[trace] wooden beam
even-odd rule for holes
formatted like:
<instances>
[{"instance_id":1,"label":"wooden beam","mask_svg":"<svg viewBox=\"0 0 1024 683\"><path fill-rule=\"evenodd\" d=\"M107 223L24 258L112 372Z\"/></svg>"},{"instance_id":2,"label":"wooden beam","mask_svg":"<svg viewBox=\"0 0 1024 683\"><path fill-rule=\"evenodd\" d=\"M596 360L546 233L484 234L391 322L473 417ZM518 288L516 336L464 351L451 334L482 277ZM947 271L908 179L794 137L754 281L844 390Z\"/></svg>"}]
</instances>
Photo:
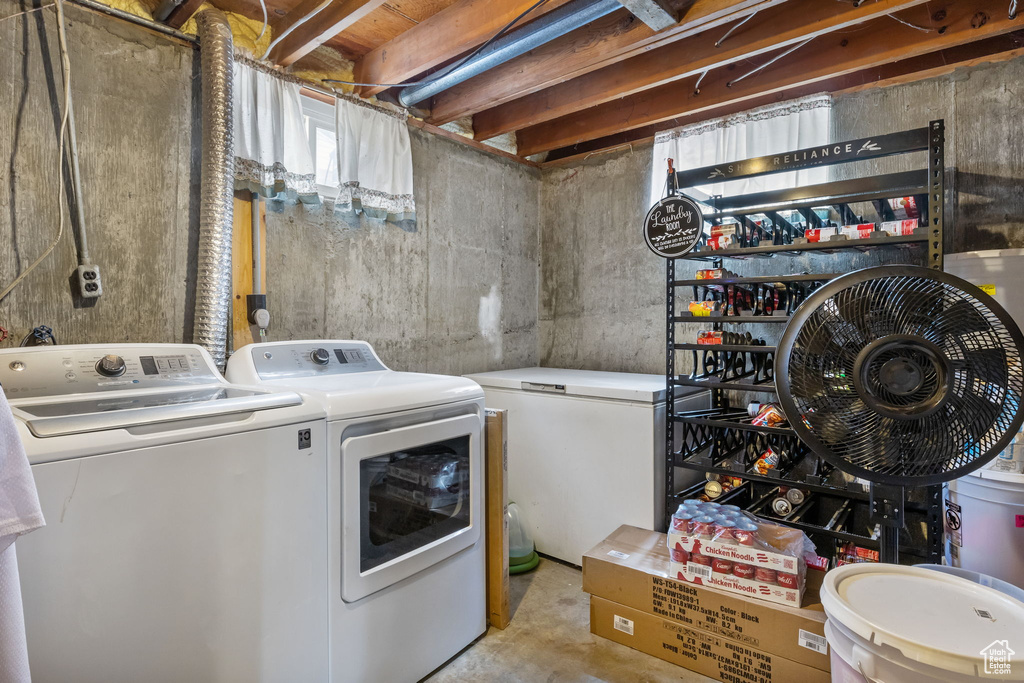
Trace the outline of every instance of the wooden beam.
<instances>
[{"instance_id":1,"label":"wooden beam","mask_svg":"<svg viewBox=\"0 0 1024 683\"><path fill-rule=\"evenodd\" d=\"M668 30L655 32L624 9L611 14L449 89L432 98L430 122L441 124L499 105L516 98L560 83L630 57L645 53L656 47L692 36L704 30L732 22L753 12L780 4L785 0L693 0L679 23Z\"/></svg>"},{"instance_id":2,"label":"wooden beam","mask_svg":"<svg viewBox=\"0 0 1024 683\"><path fill-rule=\"evenodd\" d=\"M929 0L870 0L858 7L832 2L789 2L759 13L741 26L734 24L736 31L723 42L725 29L700 33L685 41L678 41L563 83L481 112L474 117L473 127L476 139L483 140L511 131L515 131L680 79L794 44L812 37L847 29L857 24L923 4Z\"/></svg>"},{"instance_id":3,"label":"wooden beam","mask_svg":"<svg viewBox=\"0 0 1024 683\"><path fill-rule=\"evenodd\" d=\"M670 121L638 128L552 151L541 166L545 168L562 166L583 160L595 154L607 153L618 149L652 142L660 132L714 118L726 116L781 100L827 92L837 95L905 84L946 75L960 69L1024 57L1024 31L987 39L885 65L817 84L736 103L698 115L683 115ZM880 123L880 130L884 129L884 123Z\"/></svg>"},{"instance_id":4,"label":"wooden beam","mask_svg":"<svg viewBox=\"0 0 1024 683\"><path fill-rule=\"evenodd\" d=\"M253 279L252 208L251 193L247 191L236 191L234 195L234 204L232 240L232 351L236 350L247 344L261 341L258 328L248 321L246 296L253 293ZM260 261L264 284L266 281L266 266L265 262L266 244L265 201L261 201L259 214L261 242L264 246Z\"/></svg>"},{"instance_id":5,"label":"wooden beam","mask_svg":"<svg viewBox=\"0 0 1024 683\"><path fill-rule=\"evenodd\" d=\"M709 73L695 95L697 77L692 77L521 130L517 134L519 154L526 156L613 134L621 131L669 120L680 115L709 111L726 104L823 82L836 77L1006 33L1024 25L1024 15L1009 21L1003 0L980 0L968 6L955 0L947 0L907 10L900 18L919 26L933 26L928 34L887 17L863 25L856 31L818 37L789 56L768 65L777 55L767 55L741 69L728 67ZM766 66L762 72L751 74L758 66ZM932 16L941 16L940 23L932 21Z\"/></svg>"},{"instance_id":6,"label":"wooden beam","mask_svg":"<svg viewBox=\"0 0 1024 683\"><path fill-rule=\"evenodd\" d=\"M665 0L621 0L621 4L625 7L635 16L654 31L659 31L669 28L678 22L679 16L675 9Z\"/></svg>"},{"instance_id":7,"label":"wooden beam","mask_svg":"<svg viewBox=\"0 0 1024 683\"><path fill-rule=\"evenodd\" d=\"M166 25L176 30L181 28L202 5L204 0L186 0L178 5L177 4L164 21Z\"/></svg>"},{"instance_id":8,"label":"wooden beam","mask_svg":"<svg viewBox=\"0 0 1024 683\"><path fill-rule=\"evenodd\" d=\"M453 59L477 47L534 4L536 0L460 0L388 42L369 52L356 62L354 70L356 81L364 83L400 83ZM565 4L571 0L550 0L525 17L525 23ZM368 97L382 92L387 87L365 87L356 90L361 96Z\"/></svg>"},{"instance_id":9,"label":"wooden beam","mask_svg":"<svg viewBox=\"0 0 1024 683\"><path fill-rule=\"evenodd\" d=\"M387 0L334 0L331 4L306 22L298 26L271 50L269 57L273 63L283 66L288 66L361 20L383 4ZM280 36L321 5L323 0L302 0L298 6L273 25L273 36Z\"/></svg>"}]
</instances>

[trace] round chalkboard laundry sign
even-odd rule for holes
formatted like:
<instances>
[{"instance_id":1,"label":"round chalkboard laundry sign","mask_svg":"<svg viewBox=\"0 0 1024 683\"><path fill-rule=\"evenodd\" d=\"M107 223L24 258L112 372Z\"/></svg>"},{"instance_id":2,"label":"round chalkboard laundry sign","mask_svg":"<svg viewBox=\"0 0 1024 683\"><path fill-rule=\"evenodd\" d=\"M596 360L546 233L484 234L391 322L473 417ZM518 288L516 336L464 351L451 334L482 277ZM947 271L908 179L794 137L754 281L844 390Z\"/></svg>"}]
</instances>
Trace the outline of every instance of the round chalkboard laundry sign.
<instances>
[{"instance_id":1,"label":"round chalkboard laundry sign","mask_svg":"<svg viewBox=\"0 0 1024 683\"><path fill-rule=\"evenodd\" d=\"M664 198L652 207L646 216L644 228L644 236L648 247L656 254L664 258L677 258L690 252L700 241L703 230L703 215L697 203L688 197L676 195Z\"/></svg>"}]
</instances>

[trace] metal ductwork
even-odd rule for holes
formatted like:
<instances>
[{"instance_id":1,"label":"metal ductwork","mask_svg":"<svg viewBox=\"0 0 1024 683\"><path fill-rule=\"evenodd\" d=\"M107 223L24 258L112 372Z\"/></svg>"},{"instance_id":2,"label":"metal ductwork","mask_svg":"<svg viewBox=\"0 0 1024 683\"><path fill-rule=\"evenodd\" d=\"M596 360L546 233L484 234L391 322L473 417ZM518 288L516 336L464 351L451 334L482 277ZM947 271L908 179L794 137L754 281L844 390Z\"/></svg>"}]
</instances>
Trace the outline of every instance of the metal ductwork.
<instances>
[{"instance_id":1,"label":"metal ductwork","mask_svg":"<svg viewBox=\"0 0 1024 683\"><path fill-rule=\"evenodd\" d=\"M427 83L407 87L400 91L398 99L403 106L411 106L484 72L611 13L624 7L616 0L575 0L542 16L524 27L517 29L498 39L466 63L453 65L434 74Z\"/></svg>"},{"instance_id":2,"label":"metal ductwork","mask_svg":"<svg viewBox=\"0 0 1024 683\"><path fill-rule=\"evenodd\" d=\"M207 349L220 369L224 369L232 290L232 240L234 161L233 136L233 38L227 19L220 11L211 9L200 12L197 16L201 66L201 99L202 131L200 216L193 341Z\"/></svg>"}]
</instances>

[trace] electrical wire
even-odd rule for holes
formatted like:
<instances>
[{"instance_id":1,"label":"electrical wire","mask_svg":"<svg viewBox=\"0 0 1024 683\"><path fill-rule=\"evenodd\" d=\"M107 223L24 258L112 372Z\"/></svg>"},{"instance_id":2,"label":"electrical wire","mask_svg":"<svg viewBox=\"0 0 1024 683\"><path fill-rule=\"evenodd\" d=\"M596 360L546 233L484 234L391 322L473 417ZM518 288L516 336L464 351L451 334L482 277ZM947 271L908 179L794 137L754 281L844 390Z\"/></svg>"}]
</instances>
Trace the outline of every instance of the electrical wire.
<instances>
[{"instance_id":1,"label":"electrical wire","mask_svg":"<svg viewBox=\"0 0 1024 683\"><path fill-rule=\"evenodd\" d=\"M525 10L467 56L433 76L424 80L401 83L363 83L338 79L323 79L323 82L334 83L362 87L379 87L384 88L418 86L433 83L452 71L456 70L471 60L496 41L505 35L524 18L532 12L548 2L548 0L539 0L534 4Z\"/></svg>"},{"instance_id":2,"label":"electrical wire","mask_svg":"<svg viewBox=\"0 0 1024 683\"><path fill-rule=\"evenodd\" d=\"M302 17L294 24L289 27L278 36L273 39L260 59L266 59L272 49L279 43L296 29L307 22L312 19L325 9L332 4L333 0L325 0L308 14Z\"/></svg>"},{"instance_id":3,"label":"electrical wire","mask_svg":"<svg viewBox=\"0 0 1024 683\"><path fill-rule=\"evenodd\" d=\"M704 79L707 75L709 73L710 69L703 71L695 84L693 94L698 96L700 93L700 86Z\"/></svg>"},{"instance_id":4,"label":"electrical wire","mask_svg":"<svg viewBox=\"0 0 1024 683\"><path fill-rule=\"evenodd\" d=\"M259 34L254 42L254 46L259 43L259 42L265 34L268 27L268 15L267 8L265 0L260 0L260 4L262 12L263 18L263 23L262 28Z\"/></svg>"},{"instance_id":5,"label":"electrical wire","mask_svg":"<svg viewBox=\"0 0 1024 683\"><path fill-rule=\"evenodd\" d=\"M733 33L756 16L756 14L759 12L755 11L731 27L714 45L716 48L721 46L723 42L729 38Z\"/></svg>"},{"instance_id":6,"label":"electrical wire","mask_svg":"<svg viewBox=\"0 0 1024 683\"><path fill-rule=\"evenodd\" d=\"M909 27L925 33L930 33L934 32L934 29L922 26L902 19L898 17L893 14L889 14L888 17L900 23Z\"/></svg>"},{"instance_id":7,"label":"electrical wire","mask_svg":"<svg viewBox=\"0 0 1024 683\"><path fill-rule=\"evenodd\" d=\"M0 302L4 299L44 260L52 253L62 237L65 229L64 203L65 199L65 188L63 180L63 172L65 160L65 136L68 126L69 105L71 101L70 74L70 65L64 28L63 0L57 0L54 4L58 23L58 42L64 79L64 105L60 126L58 148L58 167L57 177L59 189L58 194L58 211L59 217L58 230L53 240L42 254L23 271L5 288L0 293Z\"/></svg>"},{"instance_id":8,"label":"electrical wire","mask_svg":"<svg viewBox=\"0 0 1024 683\"><path fill-rule=\"evenodd\" d=\"M0 21L14 18L20 16L36 12L49 7L54 6L55 3L48 3L37 7L33 8L2 17L0 17Z\"/></svg>"},{"instance_id":9,"label":"electrical wire","mask_svg":"<svg viewBox=\"0 0 1024 683\"><path fill-rule=\"evenodd\" d=\"M731 87L735 84L761 71L806 45L813 40L813 36L797 44L788 50L774 57L767 62L756 68L726 83L726 87Z\"/></svg>"}]
</instances>

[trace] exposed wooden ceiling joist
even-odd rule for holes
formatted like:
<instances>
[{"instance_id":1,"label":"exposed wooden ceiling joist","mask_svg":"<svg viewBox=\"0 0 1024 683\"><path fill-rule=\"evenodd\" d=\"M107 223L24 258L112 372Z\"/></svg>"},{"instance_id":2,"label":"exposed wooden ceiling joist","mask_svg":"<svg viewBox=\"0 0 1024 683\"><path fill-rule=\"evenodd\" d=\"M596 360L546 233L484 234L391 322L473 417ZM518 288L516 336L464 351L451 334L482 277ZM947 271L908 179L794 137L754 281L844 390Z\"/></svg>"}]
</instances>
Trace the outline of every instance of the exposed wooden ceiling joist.
<instances>
[{"instance_id":1,"label":"exposed wooden ceiling joist","mask_svg":"<svg viewBox=\"0 0 1024 683\"><path fill-rule=\"evenodd\" d=\"M1004 0L985 0L969 3L948 0L908 10L900 15L905 21L924 27L932 27L928 33L886 17L865 24L857 31L818 37L794 53L752 77L740 78L778 55L766 55L745 69L727 67L711 72L701 84L699 94L694 93L698 77L692 77L521 130L517 133L519 154L526 156L669 120L684 114L709 112L728 103L747 101L766 94L783 93L808 85L818 84L818 89L829 89L823 83L833 78L1006 33L1024 25L1024 15L1009 21Z\"/></svg>"},{"instance_id":2,"label":"exposed wooden ceiling joist","mask_svg":"<svg viewBox=\"0 0 1024 683\"><path fill-rule=\"evenodd\" d=\"M461 0L425 20L394 39L369 52L355 63L355 80L364 83L401 83L476 48L534 4L536 0ZM550 0L529 15L524 21L534 19L570 1L566 0ZM364 87L357 91L363 98L382 92L387 87Z\"/></svg>"},{"instance_id":3,"label":"exposed wooden ceiling joist","mask_svg":"<svg viewBox=\"0 0 1024 683\"><path fill-rule=\"evenodd\" d=\"M781 3L786 0L694 0L677 25L665 31L655 32L625 10L616 12L453 87L433 98L429 120L436 124L442 124L504 103L513 99L560 83L630 57L645 53L655 47L667 44Z\"/></svg>"},{"instance_id":4,"label":"exposed wooden ceiling joist","mask_svg":"<svg viewBox=\"0 0 1024 683\"><path fill-rule=\"evenodd\" d=\"M279 36L290 29L295 28L270 51L269 58L277 65L288 66L353 25L384 4L385 0L336 0L317 14L300 25L295 27L303 18L308 16L323 4L324 0L302 0L293 10L273 23L272 27L274 36Z\"/></svg>"},{"instance_id":5,"label":"exposed wooden ceiling joist","mask_svg":"<svg viewBox=\"0 0 1024 683\"><path fill-rule=\"evenodd\" d=\"M727 105L709 112L693 115L682 115L671 120L638 128L552 151L542 166L549 167L571 163L599 152L651 141L661 131L699 122L709 117L726 116L782 100L806 96L822 92L843 93L901 84L945 75L957 69L992 62L1024 57L1024 32L1018 31L888 64L829 80Z\"/></svg>"},{"instance_id":6,"label":"exposed wooden ceiling joist","mask_svg":"<svg viewBox=\"0 0 1024 683\"><path fill-rule=\"evenodd\" d=\"M654 31L659 31L670 27L679 21L679 15L675 8L666 0L621 0L622 5Z\"/></svg>"},{"instance_id":7,"label":"exposed wooden ceiling joist","mask_svg":"<svg viewBox=\"0 0 1024 683\"><path fill-rule=\"evenodd\" d=\"M473 125L476 139L485 140L504 133L522 129L734 62L747 59L820 35L849 28L857 24L928 2L930 0L871 0L859 6L834 2L790 2L761 12L741 25L704 32L683 41L677 41L566 82L511 101L498 107L482 111L474 117ZM734 27L736 31L723 41L723 36Z\"/></svg>"}]
</instances>

